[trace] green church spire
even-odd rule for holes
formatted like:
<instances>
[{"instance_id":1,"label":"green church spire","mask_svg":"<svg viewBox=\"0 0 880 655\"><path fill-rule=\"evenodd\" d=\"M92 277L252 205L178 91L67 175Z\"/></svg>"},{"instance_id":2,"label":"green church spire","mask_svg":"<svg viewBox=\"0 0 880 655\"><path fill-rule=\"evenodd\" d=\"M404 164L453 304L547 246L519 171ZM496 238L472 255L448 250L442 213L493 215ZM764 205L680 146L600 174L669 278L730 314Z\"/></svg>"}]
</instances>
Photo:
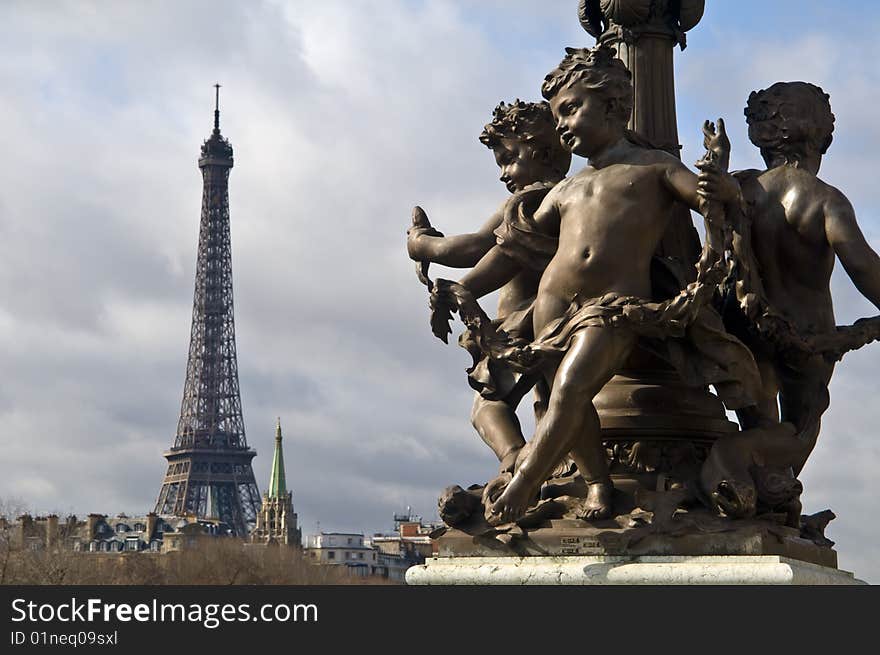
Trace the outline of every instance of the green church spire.
<instances>
[{"instance_id":1,"label":"green church spire","mask_svg":"<svg viewBox=\"0 0 880 655\"><path fill-rule=\"evenodd\" d=\"M287 495L282 447L282 430L279 417L276 430L274 455L270 477L269 488L267 494L268 498L282 498Z\"/></svg>"}]
</instances>

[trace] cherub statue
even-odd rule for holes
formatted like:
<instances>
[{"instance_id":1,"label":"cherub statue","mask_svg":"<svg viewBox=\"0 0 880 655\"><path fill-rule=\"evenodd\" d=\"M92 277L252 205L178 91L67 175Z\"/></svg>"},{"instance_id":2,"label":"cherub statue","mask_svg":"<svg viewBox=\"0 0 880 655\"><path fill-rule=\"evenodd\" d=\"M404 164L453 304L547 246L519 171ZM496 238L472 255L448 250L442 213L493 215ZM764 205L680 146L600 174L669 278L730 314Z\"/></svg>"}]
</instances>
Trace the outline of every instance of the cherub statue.
<instances>
[{"instance_id":1,"label":"cherub statue","mask_svg":"<svg viewBox=\"0 0 880 655\"><path fill-rule=\"evenodd\" d=\"M592 49L568 49L564 60L546 77L541 91L550 104L562 141L572 152L588 159L586 168L554 186L534 211L516 211L497 232L499 242L458 284L438 279L432 295L436 313L457 309L473 332L481 330L485 321L470 302L502 286L519 273L535 234L551 235L559 241L541 277L532 312L534 342L522 348L501 347L487 356L505 359L544 378L550 390L548 406L523 457L518 459L511 481L499 488L488 509L495 524L517 520L536 499L540 486L568 452L588 486L581 516L591 520L611 516L613 488L601 439L599 420L592 399L627 360L640 335L662 340L682 336L693 326L706 356L718 356L707 383L714 384L731 409L751 404L751 390L760 383L751 355L740 342L724 334L716 314L714 322L705 310L723 268L723 217L718 214L719 206L735 198L724 193L736 186L725 182L728 153L722 123L717 134L710 124L705 127L707 145L714 154L703 162L712 197L698 187L699 177L669 153L647 147L626 129L633 103L632 76L610 47L600 45ZM671 300L660 303L651 301L651 262L676 202L681 202L706 216L708 238L698 280ZM483 335L492 350L493 338Z\"/></svg>"},{"instance_id":2,"label":"cherub statue","mask_svg":"<svg viewBox=\"0 0 880 655\"><path fill-rule=\"evenodd\" d=\"M571 153L562 144L555 128L555 121L547 102L524 102L518 99L510 104L502 102L495 108L491 122L486 125L479 138L493 153L500 170L500 180L513 195L502 203L477 232L446 237L432 227L424 211L417 206L413 212L413 226L408 232L407 246L410 257L418 262L420 278L428 285L427 264L433 263L460 268L472 268L495 244L495 230L501 226L505 212L511 211L524 195L538 203L555 184L565 177L571 162ZM512 473L516 459L525 443L515 411L522 398L534 384L536 380L522 380L506 363L477 356L469 373L469 382L476 391L471 416L472 425L501 462L499 474ZM534 259L501 289L494 326L524 343L532 341L531 317L527 313L536 293L541 271L546 262ZM535 409L538 416L542 412L547 394L542 381L537 385Z\"/></svg>"},{"instance_id":3,"label":"cherub statue","mask_svg":"<svg viewBox=\"0 0 880 655\"><path fill-rule=\"evenodd\" d=\"M725 320L728 329L748 344L757 360L763 382L759 406L762 416L780 420L794 424L801 446L790 462L795 476L801 471L818 438L821 416L830 403L828 386L836 361L847 351L880 337L876 318L845 328L836 328L829 283L836 255L861 293L880 309L880 258L865 240L850 202L840 191L817 177L821 162L831 143L834 121L828 95L815 85L803 82L781 82L751 94L744 112L749 126L749 138L760 150L768 169L743 171L735 174L741 186L745 209L733 243L737 261L737 283L730 291ZM740 417L744 428L751 427L749 418Z\"/></svg>"}]
</instances>

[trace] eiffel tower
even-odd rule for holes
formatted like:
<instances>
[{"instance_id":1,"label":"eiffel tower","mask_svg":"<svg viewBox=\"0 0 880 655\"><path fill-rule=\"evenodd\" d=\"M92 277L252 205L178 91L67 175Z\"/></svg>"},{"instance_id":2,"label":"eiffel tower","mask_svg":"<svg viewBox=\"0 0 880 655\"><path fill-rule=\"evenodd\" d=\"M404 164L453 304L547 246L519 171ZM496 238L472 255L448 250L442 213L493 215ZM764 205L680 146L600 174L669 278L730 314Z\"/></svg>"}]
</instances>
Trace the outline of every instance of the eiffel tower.
<instances>
[{"instance_id":1,"label":"eiffel tower","mask_svg":"<svg viewBox=\"0 0 880 655\"><path fill-rule=\"evenodd\" d=\"M213 132L202 146L198 164L204 178L190 344L181 411L174 444L164 455L168 465L154 512L166 516L192 516L218 519L230 526L237 536L248 536L260 506L260 497L251 464L256 452L247 446L240 396L235 342L228 195L228 176L233 164L232 146L219 132L219 85L215 85L216 93Z\"/></svg>"}]
</instances>

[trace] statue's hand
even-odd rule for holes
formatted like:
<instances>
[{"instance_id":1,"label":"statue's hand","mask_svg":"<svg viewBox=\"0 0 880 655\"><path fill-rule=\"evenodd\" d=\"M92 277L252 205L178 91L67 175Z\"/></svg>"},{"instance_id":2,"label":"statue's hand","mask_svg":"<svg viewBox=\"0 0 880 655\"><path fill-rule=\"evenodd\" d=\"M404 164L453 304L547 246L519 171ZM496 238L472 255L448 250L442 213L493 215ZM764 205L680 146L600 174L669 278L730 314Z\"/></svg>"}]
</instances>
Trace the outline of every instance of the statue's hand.
<instances>
[{"instance_id":1,"label":"statue's hand","mask_svg":"<svg viewBox=\"0 0 880 655\"><path fill-rule=\"evenodd\" d=\"M726 130L723 118L717 118L717 130L716 124L709 121L705 121L702 128L704 138L703 145L707 152L705 159L712 161L720 170L725 172L728 171L731 146Z\"/></svg>"},{"instance_id":2,"label":"statue's hand","mask_svg":"<svg viewBox=\"0 0 880 655\"><path fill-rule=\"evenodd\" d=\"M725 204L734 201L739 197L740 191L739 184L733 176L719 168L714 162L704 159L696 162L695 166L699 169L697 190L697 194L707 201L713 201Z\"/></svg>"},{"instance_id":3,"label":"statue's hand","mask_svg":"<svg viewBox=\"0 0 880 655\"><path fill-rule=\"evenodd\" d=\"M429 261L431 257L430 244L429 237L443 237L442 233L435 229L431 225L425 212L421 207L417 206L413 208L412 217L412 225L407 231L407 249L409 257L416 261Z\"/></svg>"},{"instance_id":4,"label":"statue's hand","mask_svg":"<svg viewBox=\"0 0 880 655\"><path fill-rule=\"evenodd\" d=\"M541 361L541 356L540 351L533 350L530 345L518 347L512 348L506 353L506 358L516 367L525 371L534 369Z\"/></svg>"}]
</instances>

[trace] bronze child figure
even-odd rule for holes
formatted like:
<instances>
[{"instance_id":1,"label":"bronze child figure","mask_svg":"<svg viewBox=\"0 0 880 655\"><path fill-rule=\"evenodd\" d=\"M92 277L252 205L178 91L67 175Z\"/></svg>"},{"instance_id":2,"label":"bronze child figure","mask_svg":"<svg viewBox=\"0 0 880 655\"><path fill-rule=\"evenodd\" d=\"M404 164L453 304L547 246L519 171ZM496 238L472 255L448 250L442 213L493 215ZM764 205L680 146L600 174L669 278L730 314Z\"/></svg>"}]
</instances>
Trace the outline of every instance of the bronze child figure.
<instances>
[{"instance_id":1,"label":"bronze child figure","mask_svg":"<svg viewBox=\"0 0 880 655\"><path fill-rule=\"evenodd\" d=\"M526 191L543 196L565 176L570 166L571 154L562 144L555 128L555 121L548 102L531 103L517 100L510 104L502 102L494 109L492 121L486 125L479 138L493 153L500 170L500 180L513 195ZM518 378L508 366L485 359L475 365L469 376L470 383L476 390L471 416L473 426L500 461L500 473L512 473L517 455L525 444L515 410L530 385L517 384ZM496 244L495 230L499 228L512 198L507 198L477 232L447 237L433 229L422 209L416 206L413 213L413 227L408 231L407 248L410 257L418 262L439 264L459 268L471 268ZM502 328L528 342L532 340L531 322L515 315L531 304L537 291L540 269L524 268L500 290L496 322ZM541 384L536 389L536 412L540 413L547 396ZM514 327L504 320L509 318L518 324Z\"/></svg>"},{"instance_id":2,"label":"bronze child figure","mask_svg":"<svg viewBox=\"0 0 880 655\"><path fill-rule=\"evenodd\" d=\"M848 349L871 341L870 337L836 350L821 347L823 336L832 344L850 328L836 329L829 283L836 255L862 295L880 309L880 259L864 238L850 203L840 191L817 177L823 155L831 144L834 120L828 97L818 86L803 82L781 82L750 95L745 111L751 140L760 150L768 169L737 172L745 207L741 233L734 243L739 265L739 280L724 319L729 328L751 347L764 380L759 405L762 415L777 419L794 424L801 445L791 459L794 476L799 473L816 443L822 415L829 405L828 386L836 360Z\"/></svg>"},{"instance_id":3,"label":"bronze child figure","mask_svg":"<svg viewBox=\"0 0 880 655\"><path fill-rule=\"evenodd\" d=\"M550 103L562 141L573 153L588 159L585 169L554 186L531 217L530 225L535 231L558 236L558 245L541 278L533 309L534 340L528 351L540 354L540 369L550 389L547 411L538 422L530 447L518 463L513 477L491 504L490 512L496 523L518 520L535 500L539 489L561 459L569 452L588 486L581 516L590 520L611 516L613 488L601 439L599 420L592 399L621 367L635 346L638 333L628 317L652 312L650 271L652 258L667 226L674 202L682 202L694 210L705 211L697 176L669 153L646 147L626 129L634 101L630 73L611 48L599 46L592 49L569 49L559 66L546 77L541 92ZM524 230L506 229L494 247L459 284L477 299L506 283L520 270L516 241ZM434 292L434 306L456 303L439 280ZM723 133L707 133L707 146L718 147ZM726 172L728 152L721 152L718 168ZM716 184L724 201L727 184Z\"/></svg>"}]
</instances>

